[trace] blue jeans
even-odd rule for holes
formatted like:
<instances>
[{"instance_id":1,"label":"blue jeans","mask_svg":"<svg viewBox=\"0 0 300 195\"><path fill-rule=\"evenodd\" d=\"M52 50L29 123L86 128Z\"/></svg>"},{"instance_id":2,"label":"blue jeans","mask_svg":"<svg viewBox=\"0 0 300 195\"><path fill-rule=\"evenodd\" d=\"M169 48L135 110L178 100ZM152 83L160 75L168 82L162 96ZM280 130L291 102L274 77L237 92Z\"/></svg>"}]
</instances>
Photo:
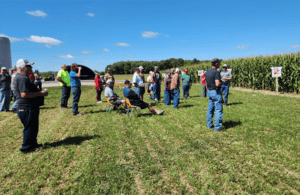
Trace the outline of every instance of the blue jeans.
<instances>
[{"instance_id":1,"label":"blue jeans","mask_svg":"<svg viewBox=\"0 0 300 195\"><path fill-rule=\"evenodd\" d=\"M10 96L10 90L2 90L4 91L0 91L0 112L5 111L9 111L9 107L11 99Z\"/></svg>"},{"instance_id":2,"label":"blue jeans","mask_svg":"<svg viewBox=\"0 0 300 195\"><path fill-rule=\"evenodd\" d=\"M206 84L202 85L202 97L207 97L207 95Z\"/></svg>"},{"instance_id":3,"label":"blue jeans","mask_svg":"<svg viewBox=\"0 0 300 195\"><path fill-rule=\"evenodd\" d=\"M154 84L152 85L153 87L152 100L155 101L155 94L156 96L158 101L160 101L161 97L160 96L160 90L161 92L160 88L160 84Z\"/></svg>"},{"instance_id":4,"label":"blue jeans","mask_svg":"<svg viewBox=\"0 0 300 195\"><path fill-rule=\"evenodd\" d=\"M178 108L180 97L180 89L174 89L173 92L173 108Z\"/></svg>"},{"instance_id":5,"label":"blue jeans","mask_svg":"<svg viewBox=\"0 0 300 195\"><path fill-rule=\"evenodd\" d=\"M61 102L61 108L67 108L68 100L70 96L71 87L65 86L61 86L62 93Z\"/></svg>"},{"instance_id":6,"label":"blue jeans","mask_svg":"<svg viewBox=\"0 0 300 195\"><path fill-rule=\"evenodd\" d=\"M36 148L38 146L37 142L37 138L39 126L39 109L38 107L36 108L26 108L21 111L19 110L21 109L17 109L17 114L22 123L24 127L23 132L23 141L22 146L20 149L21 152L27 152L31 150Z\"/></svg>"},{"instance_id":7,"label":"blue jeans","mask_svg":"<svg viewBox=\"0 0 300 195\"><path fill-rule=\"evenodd\" d=\"M78 104L80 99L81 93L81 88L79 87L72 87L71 90L72 88L73 101L72 105L73 115L77 115L79 113L78 110Z\"/></svg>"},{"instance_id":8,"label":"blue jeans","mask_svg":"<svg viewBox=\"0 0 300 195\"><path fill-rule=\"evenodd\" d=\"M137 94L139 98L141 94L139 93L141 92L140 88L134 87L134 90Z\"/></svg>"},{"instance_id":9,"label":"blue jeans","mask_svg":"<svg viewBox=\"0 0 300 195\"><path fill-rule=\"evenodd\" d=\"M226 104L227 104L228 100L229 88L229 84L223 84L221 87L221 93L223 94L224 91L224 97L225 101L222 102Z\"/></svg>"},{"instance_id":10,"label":"blue jeans","mask_svg":"<svg viewBox=\"0 0 300 195\"><path fill-rule=\"evenodd\" d=\"M189 97L189 87L191 86L187 85L182 85L183 91L183 98Z\"/></svg>"},{"instance_id":11,"label":"blue jeans","mask_svg":"<svg viewBox=\"0 0 300 195\"><path fill-rule=\"evenodd\" d=\"M207 96L208 94L208 101L207 118L207 126L208 128L212 128L213 126L212 118L215 111L215 124L214 128L216 132L217 131L220 130L222 126L223 112L222 98L222 94L220 90L208 90Z\"/></svg>"},{"instance_id":12,"label":"blue jeans","mask_svg":"<svg viewBox=\"0 0 300 195\"><path fill-rule=\"evenodd\" d=\"M173 92L169 90L165 90L164 93L164 104L166 105L170 105L171 104L171 100L170 102L171 98L171 92Z\"/></svg>"}]
</instances>

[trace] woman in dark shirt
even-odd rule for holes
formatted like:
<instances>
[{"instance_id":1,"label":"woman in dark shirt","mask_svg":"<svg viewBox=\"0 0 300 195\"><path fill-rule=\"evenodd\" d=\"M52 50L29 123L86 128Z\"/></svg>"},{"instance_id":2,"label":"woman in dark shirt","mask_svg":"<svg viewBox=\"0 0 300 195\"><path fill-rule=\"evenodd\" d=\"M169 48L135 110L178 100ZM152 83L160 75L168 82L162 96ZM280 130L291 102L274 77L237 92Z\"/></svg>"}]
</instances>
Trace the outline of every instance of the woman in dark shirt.
<instances>
[{"instance_id":1,"label":"woman in dark shirt","mask_svg":"<svg viewBox=\"0 0 300 195\"><path fill-rule=\"evenodd\" d=\"M171 77L171 73L172 72L168 71L167 70L166 75L164 79L164 104L167 105L171 105L171 81L172 81Z\"/></svg>"}]
</instances>

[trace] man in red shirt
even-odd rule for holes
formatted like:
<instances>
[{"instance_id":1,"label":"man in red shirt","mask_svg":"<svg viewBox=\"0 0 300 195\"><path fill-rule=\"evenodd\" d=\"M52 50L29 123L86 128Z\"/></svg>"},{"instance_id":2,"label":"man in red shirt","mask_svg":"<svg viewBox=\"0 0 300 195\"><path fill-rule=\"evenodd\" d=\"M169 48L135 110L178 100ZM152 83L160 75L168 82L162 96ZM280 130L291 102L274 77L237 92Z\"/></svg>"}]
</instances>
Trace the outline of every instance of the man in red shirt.
<instances>
[{"instance_id":1,"label":"man in red shirt","mask_svg":"<svg viewBox=\"0 0 300 195\"><path fill-rule=\"evenodd\" d=\"M208 97L207 96L206 81L205 76L206 71L205 70L202 76L201 75L202 87L202 97L204 98Z\"/></svg>"}]
</instances>

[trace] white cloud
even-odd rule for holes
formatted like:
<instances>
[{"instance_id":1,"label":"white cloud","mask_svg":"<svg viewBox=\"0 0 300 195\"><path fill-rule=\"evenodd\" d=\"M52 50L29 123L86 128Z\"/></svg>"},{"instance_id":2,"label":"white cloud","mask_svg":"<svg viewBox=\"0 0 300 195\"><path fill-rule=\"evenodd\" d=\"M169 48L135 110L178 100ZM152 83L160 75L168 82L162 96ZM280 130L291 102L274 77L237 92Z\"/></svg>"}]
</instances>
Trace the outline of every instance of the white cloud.
<instances>
[{"instance_id":1,"label":"white cloud","mask_svg":"<svg viewBox=\"0 0 300 195\"><path fill-rule=\"evenodd\" d=\"M146 31L142 31L141 34L142 37L147 38L153 38L159 35L159 33L158 32Z\"/></svg>"},{"instance_id":2,"label":"white cloud","mask_svg":"<svg viewBox=\"0 0 300 195\"><path fill-rule=\"evenodd\" d=\"M80 50L80 53L84 54L88 54L93 52L91 51L82 50L81 52Z\"/></svg>"},{"instance_id":3,"label":"white cloud","mask_svg":"<svg viewBox=\"0 0 300 195\"><path fill-rule=\"evenodd\" d=\"M107 52L111 51L110 50L106 48L105 48L101 51Z\"/></svg>"},{"instance_id":4,"label":"white cloud","mask_svg":"<svg viewBox=\"0 0 300 195\"><path fill-rule=\"evenodd\" d=\"M115 46L119 46L126 47L131 45L127 43L126 43L114 43Z\"/></svg>"},{"instance_id":5,"label":"white cloud","mask_svg":"<svg viewBox=\"0 0 300 195\"><path fill-rule=\"evenodd\" d=\"M47 17L47 14L44 12L40 10L35 10L37 11L26 11L27 14L38 17L43 17L43 18Z\"/></svg>"},{"instance_id":6,"label":"white cloud","mask_svg":"<svg viewBox=\"0 0 300 195\"><path fill-rule=\"evenodd\" d=\"M240 46L237 46L238 49L249 49L251 47L249 45L245 44L244 44Z\"/></svg>"},{"instance_id":7,"label":"white cloud","mask_svg":"<svg viewBox=\"0 0 300 195\"><path fill-rule=\"evenodd\" d=\"M56 56L59 58L66 59L72 59L76 58L69 54L67 55L60 55Z\"/></svg>"},{"instance_id":8,"label":"white cloud","mask_svg":"<svg viewBox=\"0 0 300 195\"><path fill-rule=\"evenodd\" d=\"M42 37L33 35L31 36L29 37L31 38L27 38L27 40L38 43L41 43L45 44L46 47L51 48L53 44L54 45L56 45L57 46L61 44L62 42L62 41L49 37Z\"/></svg>"},{"instance_id":9,"label":"white cloud","mask_svg":"<svg viewBox=\"0 0 300 195\"><path fill-rule=\"evenodd\" d=\"M81 60L84 62L88 62L90 60Z\"/></svg>"},{"instance_id":10,"label":"white cloud","mask_svg":"<svg viewBox=\"0 0 300 195\"><path fill-rule=\"evenodd\" d=\"M300 45L292 45L289 47L294 48L299 48L300 46Z\"/></svg>"},{"instance_id":11,"label":"white cloud","mask_svg":"<svg viewBox=\"0 0 300 195\"><path fill-rule=\"evenodd\" d=\"M10 39L10 42L14 42L23 41L23 39L21 39L13 37L8 36L4 34L0 34L0 37L6 37Z\"/></svg>"},{"instance_id":12,"label":"white cloud","mask_svg":"<svg viewBox=\"0 0 300 195\"><path fill-rule=\"evenodd\" d=\"M129 57L132 57L136 54L124 54Z\"/></svg>"},{"instance_id":13,"label":"white cloud","mask_svg":"<svg viewBox=\"0 0 300 195\"><path fill-rule=\"evenodd\" d=\"M87 13L88 16L93 17L96 15L93 13Z\"/></svg>"}]
</instances>

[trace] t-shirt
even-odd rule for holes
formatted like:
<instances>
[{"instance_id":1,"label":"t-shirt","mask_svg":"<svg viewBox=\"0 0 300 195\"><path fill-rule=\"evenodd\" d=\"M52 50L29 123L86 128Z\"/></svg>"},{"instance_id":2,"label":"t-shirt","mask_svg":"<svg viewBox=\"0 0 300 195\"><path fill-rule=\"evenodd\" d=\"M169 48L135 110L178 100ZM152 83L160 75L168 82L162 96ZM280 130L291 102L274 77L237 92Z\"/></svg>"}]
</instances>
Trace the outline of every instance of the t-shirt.
<instances>
[{"instance_id":1,"label":"t-shirt","mask_svg":"<svg viewBox=\"0 0 300 195\"><path fill-rule=\"evenodd\" d=\"M183 83L183 85L189 85L191 81L191 77L192 76L185 74L181 76L181 79Z\"/></svg>"},{"instance_id":2,"label":"t-shirt","mask_svg":"<svg viewBox=\"0 0 300 195\"><path fill-rule=\"evenodd\" d=\"M97 89L101 89L102 91L103 84L101 78L96 78L95 81L95 86Z\"/></svg>"},{"instance_id":3,"label":"t-shirt","mask_svg":"<svg viewBox=\"0 0 300 195\"><path fill-rule=\"evenodd\" d=\"M13 94L15 94L18 101L17 106L18 109L22 109L35 107L39 107L40 105L40 101L43 100L44 97L26 98L22 98L20 94L23 92L38 92L40 91L36 86L30 79L28 76L21 74L16 74L14 81L14 85L16 86L15 93Z\"/></svg>"},{"instance_id":4,"label":"t-shirt","mask_svg":"<svg viewBox=\"0 0 300 195\"><path fill-rule=\"evenodd\" d=\"M104 77L105 82L108 80L112 80L114 83L115 80L112 74L108 74L108 72Z\"/></svg>"},{"instance_id":5,"label":"t-shirt","mask_svg":"<svg viewBox=\"0 0 300 195\"><path fill-rule=\"evenodd\" d=\"M147 82L151 82L151 76L150 74L147 78Z\"/></svg>"},{"instance_id":6,"label":"t-shirt","mask_svg":"<svg viewBox=\"0 0 300 195\"><path fill-rule=\"evenodd\" d=\"M129 92L132 90L126 87L124 87L123 92L124 97L128 98L127 97L129 96ZM130 98L129 101L132 101Z\"/></svg>"},{"instance_id":7,"label":"t-shirt","mask_svg":"<svg viewBox=\"0 0 300 195\"><path fill-rule=\"evenodd\" d=\"M110 87L106 86L108 87L105 87L105 92L104 93L105 97L106 97L110 100L112 99L110 98L114 96L116 99L118 97L113 91Z\"/></svg>"},{"instance_id":8,"label":"t-shirt","mask_svg":"<svg viewBox=\"0 0 300 195\"><path fill-rule=\"evenodd\" d=\"M205 74L206 81L208 90L216 90L217 88L215 84L215 80L221 80L220 72L215 69L212 68L208 70Z\"/></svg>"},{"instance_id":9,"label":"t-shirt","mask_svg":"<svg viewBox=\"0 0 300 195\"><path fill-rule=\"evenodd\" d=\"M34 74L34 77L43 77L39 74ZM36 83L41 82L41 79L35 79L35 81Z\"/></svg>"},{"instance_id":10,"label":"t-shirt","mask_svg":"<svg viewBox=\"0 0 300 195\"><path fill-rule=\"evenodd\" d=\"M69 76L71 84L71 87L81 87L81 83L79 77L76 77L77 73L74 71L70 71Z\"/></svg>"},{"instance_id":11,"label":"t-shirt","mask_svg":"<svg viewBox=\"0 0 300 195\"><path fill-rule=\"evenodd\" d=\"M142 79L139 75L140 74L134 73L133 78L133 83L135 83L139 86L142 87L144 83Z\"/></svg>"},{"instance_id":12,"label":"t-shirt","mask_svg":"<svg viewBox=\"0 0 300 195\"><path fill-rule=\"evenodd\" d=\"M232 76L231 71L227 71L229 70L225 71L222 71L221 74L221 80L222 78L223 84L228 84L231 82L228 80L223 80L225 78L232 78Z\"/></svg>"},{"instance_id":13,"label":"t-shirt","mask_svg":"<svg viewBox=\"0 0 300 195\"><path fill-rule=\"evenodd\" d=\"M206 83L206 81L204 81L200 80L202 81L202 85L205 85ZM201 79L204 79L205 77L205 75L203 75L202 74Z\"/></svg>"},{"instance_id":14,"label":"t-shirt","mask_svg":"<svg viewBox=\"0 0 300 195\"><path fill-rule=\"evenodd\" d=\"M69 87L71 87L70 77L69 76L69 72L65 70L61 70L59 71L57 76L61 78L63 82L64 81L67 85ZM63 86L63 84L64 83L60 82L60 85Z\"/></svg>"},{"instance_id":15,"label":"t-shirt","mask_svg":"<svg viewBox=\"0 0 300 195\"><path fill-rule=\"evenodd\" d=\"M161 80L160 73L158 72L154 72L154 78L153 76L154 81L156 84L160 84Z\"/></svg>"},{"instance_id":16,"label":"t-shirt","mask_svg":"<svg viewBox=\"0 0 300 195\"><path fill-rule=\"evenodd\" d=\"M15 77L17 73L16 72L12 74L11 77L11 89L12 91L16 89L15 88L14 82L13 82Z\"/></svg>"},{"instance_id":17,"label":"t-shirt","mask_svg":"<svg viewBox=\"0 0 300 195\"><path fill-rule=\"evenodd\" d=\"M7 75L4 75L0 73L0 91L5 91L10 90L11 80L11 76Z\"/></svg>"}]
</instances>

